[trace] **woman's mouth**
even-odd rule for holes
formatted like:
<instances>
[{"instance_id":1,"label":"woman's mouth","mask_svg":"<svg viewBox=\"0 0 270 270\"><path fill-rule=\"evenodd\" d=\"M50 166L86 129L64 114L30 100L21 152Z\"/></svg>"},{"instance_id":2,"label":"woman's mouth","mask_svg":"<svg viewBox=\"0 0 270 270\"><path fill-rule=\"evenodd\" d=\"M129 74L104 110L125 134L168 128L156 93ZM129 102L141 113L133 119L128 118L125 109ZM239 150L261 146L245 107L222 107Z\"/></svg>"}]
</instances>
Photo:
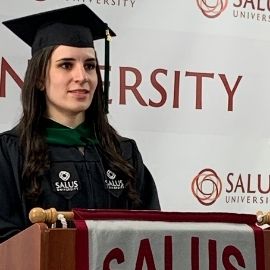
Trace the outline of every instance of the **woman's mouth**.
<instances>
[{"instance_id":1,"label":"woman's mouth","mask_svg":"<svg viewBox=\"0 0 270 270\"><path fill-rule=\"evenodd\" d=\"M71 95L77 98L84 98L88 96L90 92L89 90L85 89L76 89L72 90L69 90L68 93L73 94Z\"/></svg>"}]
</instances>

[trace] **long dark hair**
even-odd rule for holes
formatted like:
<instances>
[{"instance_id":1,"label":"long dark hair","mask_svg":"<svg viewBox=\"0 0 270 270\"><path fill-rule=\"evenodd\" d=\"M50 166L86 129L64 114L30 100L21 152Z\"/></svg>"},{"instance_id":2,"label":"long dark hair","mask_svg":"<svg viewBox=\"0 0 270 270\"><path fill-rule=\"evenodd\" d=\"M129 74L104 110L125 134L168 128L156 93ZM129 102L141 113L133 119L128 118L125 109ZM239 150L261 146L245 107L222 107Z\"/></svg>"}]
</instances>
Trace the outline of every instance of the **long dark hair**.
<instances>
[{"instance_id":1,"label":"long dark hair","mask_svg":"<svg viewBox=\"0 0 270 270\"><path fill-rule=\"evenodd\" d=\"M53 52L57 46L52 46L41 50L32 57L28 64L23 85L21 98L23 111L22 116L18 125L21 147L24 154L24 161L22 174L23 184L23 189L26 197L32 200L36 199L40 193L40 187L39 176L44 174L50 168L49 156L48 158L47 147L44 136L45 132L44 127L44 114L46 110L46 105L45 94L42 88L45 82L49 61ZM119 142L119 136L112 126L109 124L107 116L104 111L103 88L100 70L98 64L96 70L98 78L98 84L90 107L86 110L85 121L95 129L95 133L99 142L99 148L103 157L110 168L127 179L127 195L133 207L139 206L140 202L139 196L135 187L135 169L122 157Z\"/></svg>"}]
</instances>

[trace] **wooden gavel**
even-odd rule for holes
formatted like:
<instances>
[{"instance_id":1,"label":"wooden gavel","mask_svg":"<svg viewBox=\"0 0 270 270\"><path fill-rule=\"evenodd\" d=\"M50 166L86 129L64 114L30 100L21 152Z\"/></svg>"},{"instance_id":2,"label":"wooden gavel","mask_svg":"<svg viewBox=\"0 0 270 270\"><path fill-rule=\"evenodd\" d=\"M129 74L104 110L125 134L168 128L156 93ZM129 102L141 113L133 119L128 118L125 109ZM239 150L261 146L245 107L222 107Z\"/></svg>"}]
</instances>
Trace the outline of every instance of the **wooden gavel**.
<instances>
[{"instance_id":1,"label":"wooden gavel","mask_svg":"<svg viewBox=\"0 0 270 270\"><path fill-rule=\"evenodd\" d=\"M259 211L256 213L257 217L257 221L258 225L263 225L267 224L270 225L270 212L263 213L262 211Z\"/></svg>"},{"instance_id":2,"label":"wooden gavel","mask_svg":"<svg viewBox=\"0 0 270 270\"><path fill-rule=\"evenodd\" d=\"M59 214L60 215L63 215L66 220L73 220L74 218L74 213L72 212L59 212L54 208L52 208L45 210L41 208L37 207L38 208L33 208L29 213L29 218L32 223L46 223L51 224L55 223L58 219Z\"/></svg>"}]
</instances>

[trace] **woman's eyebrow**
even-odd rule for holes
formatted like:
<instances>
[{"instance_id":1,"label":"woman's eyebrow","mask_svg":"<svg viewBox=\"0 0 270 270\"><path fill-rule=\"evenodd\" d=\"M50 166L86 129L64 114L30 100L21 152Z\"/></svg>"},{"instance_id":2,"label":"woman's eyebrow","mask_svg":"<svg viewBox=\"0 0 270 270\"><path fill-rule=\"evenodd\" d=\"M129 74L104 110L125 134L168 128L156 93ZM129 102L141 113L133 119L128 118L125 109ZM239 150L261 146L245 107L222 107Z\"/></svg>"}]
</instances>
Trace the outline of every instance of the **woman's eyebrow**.
<instances>
[{"instance_id":1,"label":"woman's eyebrow","mask_svg":"<svg viewBox=\"0 0 270 270\"><path fill-rule=\"evenodd\" d=\"M90 57L90 58L85 59L85 61L93 61L94 62L98 60L94 57Z\"/></svg>"},{"instance_id":2,"label":"woman's eyebrow","mask_svg":"<svg viewBox=\"0 0 270 270\"><path fill-rule=\"evenodd\" d=\"M70 57L66 57L68 58L63 58L56 60L56 62L65 61L74 61L77 59ZM96 58L95 57L91 57L84 60L87 61L91 61L95 62L96 60Z\"/></svg>"},{"instance_id":3,"label":"woman's eyebrow","mask_svg":"<svg viewBox=\"0 0 270 270\"><path fill-rule=\"evenodd\" d=\"M63 61L75 61L75 58L70 58L66 57L68 58L63 58L56 60L56 62Z\"/></svg>"}]
</instances>

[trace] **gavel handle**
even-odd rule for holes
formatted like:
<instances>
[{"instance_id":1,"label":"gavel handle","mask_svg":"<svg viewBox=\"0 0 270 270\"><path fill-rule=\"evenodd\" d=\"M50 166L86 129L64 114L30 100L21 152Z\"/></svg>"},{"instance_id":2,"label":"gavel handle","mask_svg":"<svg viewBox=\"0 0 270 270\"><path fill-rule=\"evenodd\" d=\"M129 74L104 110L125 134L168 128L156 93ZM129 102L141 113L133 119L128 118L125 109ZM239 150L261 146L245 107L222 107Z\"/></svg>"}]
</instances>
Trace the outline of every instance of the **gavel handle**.
<instances>
[{"instance_id":1,"label":"gavel handle","mask_svg":"<svg viewBox=\"0 0 270 270\"><path fill-rule=\"evenodd\" d=\"M38 208L33 208L29 213L29 218L32 223L47 223L51 224L55 223L58 219L58 215L61 214L65 217L66 220L73 220L74 218L74 213L72 212L59 212L54 208L52 208L45 210L41 208L37 207Z\"/></svg>"}]
</instances>

